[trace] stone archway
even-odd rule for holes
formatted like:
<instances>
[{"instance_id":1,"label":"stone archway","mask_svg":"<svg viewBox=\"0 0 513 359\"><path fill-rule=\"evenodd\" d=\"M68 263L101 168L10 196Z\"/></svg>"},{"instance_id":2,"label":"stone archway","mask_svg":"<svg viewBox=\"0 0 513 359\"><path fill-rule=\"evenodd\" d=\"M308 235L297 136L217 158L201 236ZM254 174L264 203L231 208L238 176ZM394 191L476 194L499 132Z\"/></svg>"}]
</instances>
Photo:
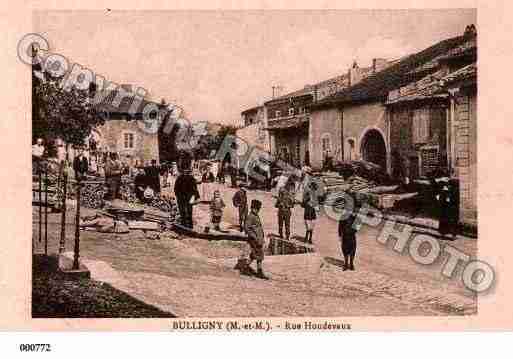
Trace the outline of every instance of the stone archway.
<instances>
[{"instance_id":1,"label":"stone archway","mask_svg":"<svg viewBox=\"0 0 513 359\"><path fill-rule=\"evenodd\" d=\"M361 142L360 150L361 154L361 158L366 161L374 163L378 165L385 171L387 170L387 152L385 140L381 132L376 129L369 129L365 134Z\"/></svg>"}]
</instances>

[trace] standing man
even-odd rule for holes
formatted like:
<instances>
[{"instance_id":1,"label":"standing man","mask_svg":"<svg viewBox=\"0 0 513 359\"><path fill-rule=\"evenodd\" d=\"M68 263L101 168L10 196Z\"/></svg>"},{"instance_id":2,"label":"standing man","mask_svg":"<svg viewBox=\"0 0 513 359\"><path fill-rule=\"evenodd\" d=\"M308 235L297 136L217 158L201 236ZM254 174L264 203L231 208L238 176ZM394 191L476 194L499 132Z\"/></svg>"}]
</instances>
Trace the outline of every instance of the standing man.
<instances>
[{"instance_id":1,"label":"standing man","mask_svg":"<svg viewBox=\"0 0 513 359\"><path fill-rule=\"evenodd\" d=\"M32 154L33 158L41 159L43 156L45 150L45 146L43 144L43 140L42 138L38 138L36 142L37 143L32 146Z\"/></svg>"},{"instance_id":2,"label":"standing man","mask_svg":"<svg viewBox=\"0 0 513 359\"><path fill-rule=\"evenodd\" d=\"M225 162L224 160L219 163L219 167L217 179L218 179L218 183L223 184L225 184L226 180L225 176L226 170L226 160Z\"/></svg>"},{"instance_id":3,"label":"standing man","mask_svg":"<svg viewBox=\"0 0 513 359\"><path fill-rule=\"evenodd\" d=\"M235 188L237 187L237 183L238 167L232 163L230 165L230 175L231 185L234 189Z\"/></svg>"},{"instance_id":4,"label":"standing man","mask_svg":"<svg viewBox=\"0 0 513 359\"><path fill-rule=\"evenodd\" d=\"M153 190L157 195L161 192L160 179L160 170L155 159L151 159L151 165L145 169L146 174L148 179L148 184Z\"/></svg>"},{"instance_id":5,"label":"standing man","mask_svg":"<svg viewBox=\"0 0 513 359\"><path fill-rule=\"evenodd\" d=\"M109 189L109 199L112 200L120 198L120 190L122 170L122 166L120 162L116 153L111 152L108 157L105 164L105 173L106 183Z\"/></svg>"},{"instance_id":6,"label":"standing man","mask_svg":"<svg viewBox=\"0 0 513 359\"><path fill-rule=\"evenodd\" d=\"M77 148L78 154L79 155L75 157L73 161L73 169L75 173L75 177L79 182L85 179L86 175L87 174L89 165L88 166L88 161L84 154L84 149L83 147L79 147Z\"/></svg>"},{"instance_id":7,"label":"standing man","mask_svg":"<svg viewBox=\"0 0 513 359\"><path fill-rule=\"evenodd\" d=\"M295 204L295 200L291 192L291 188L294 184L289 181L279 192L276 207L278 210L278 218L279 234L280 238L283 238L283 226L285 226L285 231L287 241L290 239L290 227L291 211Z\"/></svg>"},{"instance_id":8,"label":"standing man","mask_svg":"<svg viewBox=\"0 0 513 359\"><path fill-rule=\"evenodd\" d=\"M241 187L235 194L232 201L234 206L238 209L239 217L240 231L243 232L244 230L244 226L246 219L248 215L248 202L246 190L244 185L241 186Z\"/></svg>"},{"instance_id":9,"label":"standing man","mask_svg":"<svg viewBox=\"0 0 513 359\"><path fill-rule=\"evenodd\" d=\"M177 201L182 226L193 229L193 203L201 198L197 186L196 180L192 174L191 165L191 159L183 159L179 175L176 180L174 190Z\"/></svg>"},{"instance_id":10,"label":"standing man","mask_svg":"<svg viewBox=\"0 0 513 359\"><path fill-rule=\"evenodd\" d=\"M63 141L59 138L60 139L56 139L55 143L56 149L57 147L56 153L57 151L57 159L60 165L61 164L62 164L66 158L66 147Z\"/></svg>"},{"instance_id":11,"label":"standing man","mask_svg":"<svg viewBox=\"0 0 513 359\"><path fill-rule=\"evenodd\" d=\"M251 249L249 262L245 263L241 269L241 273L246 275L255 273L254 271L250 266L253 260L257 260L257 268L256 277L266 280L270 278L264 275L262 268L262 264L264 257L264 248L265 242L264 237L264 233L261 221L259 215L258 215L262 205L261 201L255 200L251 200L251 211L246 220L245 225L245 231L248 236L248 242Z\"/></svg>"},{"instance_id":12,"label":"standing man","mask_svg":"<svg viewBox=\"0 0 513 359\"><path fill-rule=\"evenodd\" d=\"M42 138L38 138L36 142L37 143L32 146L32 156L33 166L38 172L40 168L40 164L44 154L45 150L45 148L43 144L43 140Z\"/></svg>"},{"instance_id":13,"label":"standing man","mask_svg":"<svg viewBox=\"0 0 513 359\"><path fill-rule=\"evenodd\" d=\"M309 167L310 165L310 154L309 150L306 150L305 152L304 161L304 165Z\"/></svg>"}]
</instances>

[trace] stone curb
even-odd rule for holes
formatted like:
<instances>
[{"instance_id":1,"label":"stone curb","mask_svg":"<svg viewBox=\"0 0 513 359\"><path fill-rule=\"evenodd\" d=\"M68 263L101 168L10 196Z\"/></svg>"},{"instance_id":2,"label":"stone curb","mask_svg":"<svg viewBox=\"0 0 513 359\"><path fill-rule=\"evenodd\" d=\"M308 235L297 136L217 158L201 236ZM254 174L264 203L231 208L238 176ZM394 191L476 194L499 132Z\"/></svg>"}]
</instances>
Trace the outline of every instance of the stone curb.
<instances>
[{"instance_id":1,"label":"stone curb","mask_svg":"<svg viewBox=\"0 0 513 359\"><path fill-rule=\"evenodd\" d=\"M194 230L183 226L179 224L175 223L173 226L174 231L178 233L190 236L196 238L205 239L210 241L215 240L239 241L247 242L247 236L241 234L241 235L225 233L221 233L217 232L215 234L211 232L207 233Z\"/></svg>"}]
</instances>

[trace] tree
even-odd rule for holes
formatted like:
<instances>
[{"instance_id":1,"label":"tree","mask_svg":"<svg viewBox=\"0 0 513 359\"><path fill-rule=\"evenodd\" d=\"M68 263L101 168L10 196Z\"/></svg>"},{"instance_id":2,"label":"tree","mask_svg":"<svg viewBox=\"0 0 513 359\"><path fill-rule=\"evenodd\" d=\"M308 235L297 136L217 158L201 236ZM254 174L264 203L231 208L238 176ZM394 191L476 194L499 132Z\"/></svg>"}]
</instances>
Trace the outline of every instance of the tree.
<instances>
[{"instance_id":1,"label":"tree","mask_svg":"<svg viewBox=\"0 0 513 359\"><path fill-rule=\"evenodd\" d=\"M51 143L53 139L60 138L67 143L77 145L84 144L86 139L94 128L104 123L104 119L98 113L95 108L89 101L88 92L74 89L62 89L57 82L49 81L34 81L33 118L33 136L45 138L47 143Z\"/></svg>"}]
</instances>

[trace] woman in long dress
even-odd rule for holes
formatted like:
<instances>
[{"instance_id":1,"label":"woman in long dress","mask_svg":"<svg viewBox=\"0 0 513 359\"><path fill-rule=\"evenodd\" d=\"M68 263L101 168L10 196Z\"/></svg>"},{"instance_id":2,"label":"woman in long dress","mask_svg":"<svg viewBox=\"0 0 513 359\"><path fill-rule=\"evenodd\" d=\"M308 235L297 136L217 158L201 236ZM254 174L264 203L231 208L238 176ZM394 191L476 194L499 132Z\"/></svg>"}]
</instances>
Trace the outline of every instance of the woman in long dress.
<instances>
[{"instance_id":1,"label":"woman in long dress","mask_svg":"<svg viewBox=\"0 0 513 359\"><path fill-rule=\"evenodd\" d=\"M458 217L454 197L450 191L448 185L444 185L441 192L437 196L439 204L439 233L445 238L447 238L449 234L452 235L453 239L456 237L457 233Z\"/></svg>"}]
</instances>

